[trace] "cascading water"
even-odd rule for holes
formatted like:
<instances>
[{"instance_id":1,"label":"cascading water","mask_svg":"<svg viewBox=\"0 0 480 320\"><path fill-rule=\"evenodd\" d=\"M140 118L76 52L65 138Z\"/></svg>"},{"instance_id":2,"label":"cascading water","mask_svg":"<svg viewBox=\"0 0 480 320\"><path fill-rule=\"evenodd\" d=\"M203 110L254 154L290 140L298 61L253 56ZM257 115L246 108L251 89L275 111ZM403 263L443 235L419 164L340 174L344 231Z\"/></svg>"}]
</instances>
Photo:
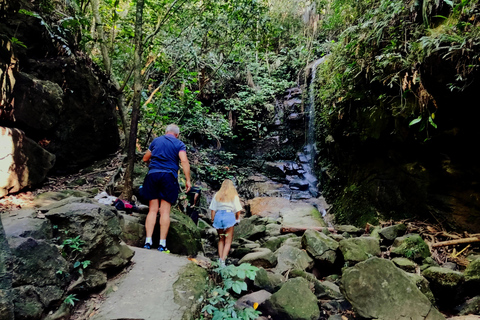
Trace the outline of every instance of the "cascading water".
<instances>
[{"instance_id":1,"label":"cascading water","mask_svg":"<svg viewBox=\"0 0 480 320\"><path fill-rule=\"evenodd\" d=\"M317 66L324 61L325 57L316 60L311 67L311 79L309 85L309 101L305 109L306 119L307 117L306 126L306 143L303 152L298 154L299 161L301 162L303 169L302 178L308 182L309 186L309 191L312 196L316 197L319 195L317 186L318 182L313 170L316 153L315 136L315 110L314 83L316 74Z\"/></svg>"}]
</instances>

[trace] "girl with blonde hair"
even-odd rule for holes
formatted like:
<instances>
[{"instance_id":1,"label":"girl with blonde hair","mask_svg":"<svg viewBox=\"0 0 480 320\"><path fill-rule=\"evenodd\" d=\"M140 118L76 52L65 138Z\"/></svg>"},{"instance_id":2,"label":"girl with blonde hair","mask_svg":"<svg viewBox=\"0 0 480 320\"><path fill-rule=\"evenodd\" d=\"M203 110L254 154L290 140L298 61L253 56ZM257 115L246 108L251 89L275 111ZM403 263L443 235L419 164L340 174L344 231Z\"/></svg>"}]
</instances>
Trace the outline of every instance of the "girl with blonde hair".
<instances>
[{"instance_id":1,"label":"girl with blonde hair","mask_svg":"<svg viewBox=\"0 0 480 320\"><path fill-rule=\"evenodd\" d=\"M233 238L233 233L234 225L239 222L240 214L242 208L237 191L232 181L228 179L225 179L222 184L220 189L213 198L209 207L211 211L211 218L219 236L218 247L219 260L220 266L225 266L225 261L229 252Z\"/></svg>"}]
</instances>

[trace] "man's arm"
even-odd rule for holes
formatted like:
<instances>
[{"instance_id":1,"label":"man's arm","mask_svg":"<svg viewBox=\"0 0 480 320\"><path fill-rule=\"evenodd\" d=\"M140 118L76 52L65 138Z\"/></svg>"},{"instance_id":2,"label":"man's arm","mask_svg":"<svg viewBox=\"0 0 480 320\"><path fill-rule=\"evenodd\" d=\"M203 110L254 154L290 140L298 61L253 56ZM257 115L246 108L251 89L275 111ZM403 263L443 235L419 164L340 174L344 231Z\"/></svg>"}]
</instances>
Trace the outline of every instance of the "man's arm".
<instances>
[{"instance_id":1,"label":"man's arm","mask_svg":"<svg viewBox=\"0 0 480 320\"><path fill-rule=\"evenodd\" d=\"M148 162L150 159L152 155L151 151L149 150L147 150L147 151L143 157L143 161L146 162Z\"/></svg>"},{"instance_id":2,"label":"man's arm","mask_svg":"<svg viewBox=\"0 0 480 320\"><path fill-rule=\"evenodd\" d=\"M190 169L190 165L187 157L187 153L184 151L180 151L179 154L179 156L181 163L186 179L186 185L185 183L186 191L184 192L188 192L190 190L191 186Z\"/></svg>"}]
</instances>

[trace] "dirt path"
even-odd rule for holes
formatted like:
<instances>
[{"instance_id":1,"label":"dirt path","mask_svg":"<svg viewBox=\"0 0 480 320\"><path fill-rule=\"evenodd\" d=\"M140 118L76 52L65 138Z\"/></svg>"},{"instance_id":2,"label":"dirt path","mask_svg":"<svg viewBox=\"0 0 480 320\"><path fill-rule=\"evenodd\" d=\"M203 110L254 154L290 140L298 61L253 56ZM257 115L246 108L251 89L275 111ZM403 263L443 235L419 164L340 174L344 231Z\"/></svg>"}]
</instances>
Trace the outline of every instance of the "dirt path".
<instances>
[{"instance_id":1,"label":"dirt path","mask_svg":"<svg viewBox=\"0 0 480 320\"><path fill-rule=\"evenodd\" d=\"M180 320L183 314L181 307L174 302L174 298L173 285L178 278L178 272L189 262L187 258L188 257L161 253L154 249L149 250L132 247L135 252L135 255L132 260L134 264L129 272L125 274L115 281L110 287L110 293L106 294L105 299L98 307L97 312L89 319L98 320L112 320L117 319L142 320Z\"/></svg>"}]
</instances>

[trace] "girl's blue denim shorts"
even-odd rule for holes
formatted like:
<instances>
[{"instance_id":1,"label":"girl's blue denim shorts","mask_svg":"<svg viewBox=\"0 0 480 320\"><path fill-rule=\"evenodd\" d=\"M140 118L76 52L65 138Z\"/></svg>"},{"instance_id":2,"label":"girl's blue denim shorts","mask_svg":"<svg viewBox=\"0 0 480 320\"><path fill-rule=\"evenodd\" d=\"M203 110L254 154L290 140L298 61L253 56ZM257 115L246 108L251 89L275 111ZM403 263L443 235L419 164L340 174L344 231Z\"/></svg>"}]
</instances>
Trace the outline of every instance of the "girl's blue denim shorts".
<instances>
[{"instance_id":1,"label":"girl's blue denim shorts","mask_svg":"<svg viewBox=\"0 0 480 320\"><path fill-rule=\"evenodd\" d=\"M214 228L219 229L226 229L231 227L235 225L236 221L235 219L235 215L232 211L222 210L218 210L215 214L213 225Z\"/></svg>"}]
</instances>

